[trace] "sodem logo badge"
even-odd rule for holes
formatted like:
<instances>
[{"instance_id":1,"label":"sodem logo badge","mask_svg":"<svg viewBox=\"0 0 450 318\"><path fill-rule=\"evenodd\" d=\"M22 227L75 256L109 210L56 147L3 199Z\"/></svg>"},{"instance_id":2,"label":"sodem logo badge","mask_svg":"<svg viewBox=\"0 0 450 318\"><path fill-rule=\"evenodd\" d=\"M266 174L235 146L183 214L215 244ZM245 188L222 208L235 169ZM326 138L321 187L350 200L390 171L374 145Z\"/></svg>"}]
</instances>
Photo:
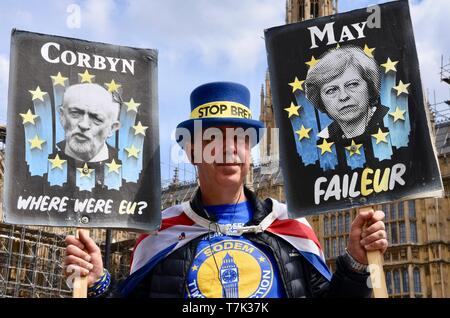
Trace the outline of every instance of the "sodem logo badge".
<instances>
[{"instance_id":1,"label":"sodem logo badge","mask_svg":"<svg viewBox=\"0 0 450 318\"><path fill-rule=\"evenodd\" d=\"M206 247L197 254L190 269L191 273L194 277L187 285L188 296L195 298L261 298L265 297L272 287L273 279L273 267L267 255L262 251L256 247L244 241L238 240L225 240Z\"/></svg>"}]
</instances>

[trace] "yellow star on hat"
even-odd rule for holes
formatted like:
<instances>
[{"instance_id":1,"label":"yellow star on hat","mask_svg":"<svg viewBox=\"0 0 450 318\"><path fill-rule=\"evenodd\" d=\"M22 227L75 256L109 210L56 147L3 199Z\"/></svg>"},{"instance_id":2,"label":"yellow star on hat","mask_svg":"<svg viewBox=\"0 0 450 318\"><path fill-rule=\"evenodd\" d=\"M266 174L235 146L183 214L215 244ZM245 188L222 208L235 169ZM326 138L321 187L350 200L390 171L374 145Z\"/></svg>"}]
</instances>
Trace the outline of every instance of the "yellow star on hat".
<instances>
[{"instance_id":1,"label":"yellow star on hat","mask_svg":"<svg viewBox=\"0 0 450 318\"><path fill-rule=\"evenodd\" d=\"M23 124L30 123L34 125L36 117L40 117L38 115L34 115L31 111L31 109L29 109L26 114L20 113L18 114L23 118L22 123Z\"/></svg>"},{"instance_id":2,"label":"yellow star on hat","mask_svg":"<svg viewBox=\"0 0 450 318\"><path fill-rule=\"evenodd\" d=\"M113 172L117 172L115 173L119 174L119 170L121 166L120 164L116 163L114 158L113 158L111 163L106 163L106 167L107 166L109 170L108 171L109 173Z\"/></svg>"},{"instance_id":3,"label":"yellow star on hat","mask_svg":"<svg viewBox=\"0 0 450 318\"><path fill-rule=\"evenodd\" d=\"M127 148L124 149L128 152L128 157L132 157L132 156L136 158L137 160L138 158L138 154L140 151L139 149L134 146L134 144L132 144L131 147Z\"/></svg>"},{"instance_id":4,"label":"yellow star on hat","mask_svg":"<svg viewBox=\"0 0 450 318\"><path fill-rule=\"evenodd\" d=\"M300 106L293 105L295 104L291 102L291 103L290 107L286 108L283 109L288 112L288 118L289 118L294 115L299 116L298 110L302 107Z\"/></svg>"},{"instance_id":5,"label":"yellow star on hat","mask_svg":"<svg viewBox=\"0 0 450 318\"><path fill-rule=\"evenodd\" d=\"M296 132L299 136L299 140L302 140L304 138L310 139L309 132L310 132L312 128L305 128L303 124L300 129L301 130L297 130Z\"/></svg>"},{"instance_id":6,"label":"yellow star on hat","mask_svg":"<svg viewBox=\"0 0 450 318\"><path fill-rule=\"evenodd\" d=\"M66 160L61 160L58 154L56 154L55 158L51 159L50 158L48 159L52 165L51 167L51 171L52 170L56 168L60 168L59 169L63 170L63 166L66 162Z\"/></svg>"},{"instance_id":7,"label":"yellow star on hat","mask_svg":"<svg viewBox=\"0 0 450 318\"><path fill-rule=\"evenodd\" d=\"M288 84L292 87L292 91L293 93L297 90L303 90L302 86L304 82L304 80L299 80L296 76L294 80L294 81Z\"/></svg>"},{"instance_id":8,"label":"yellow star on hat","mask_svg":"<svg viewBox=\"0 0 450 318\"><path fill-rule=\"evenodd\" d=\"M349 151L350 157L351 157L356 154L361 155L360 150L360 149L362 146L362 144L356 144L354 140L352 139L351 145L347 147L344 148Z\"/></svg>"},{"instance_id":9,"label":"yellow star on hat","mask_svg":"<svg viewBox=\"0 0 450 318\"><path fill-rule=\"evenodd\" d=\"M82 177L86 177L90 178L91 177L91 173L95 170L93 169L89 169L87 164L86 162L82 168L77 168L77 169L80 173L80 175L81 179Z\"/></svg>"},{"instance_id":10,"label":"yellow star on hat","mask_svg":"<svg viewBox=\"0 0 450 318\"><path fill-rule=\"evenodd\" d=\"M372 137L376 138L376 144L379 144L381 142L388 143L387 139L385 138L388 136L389 132L384 132L379 128L378 127L378 132L376 134L372 134Z\"/></svg>"},{"instance_id":11,"label":"yellow star on hat","mask_svg":"<svg viewBox=\"0 0 450 318\"><path fill-rule=\"evenodd\" d=\"M406 112L406 110L402 110L397 106L395 111L388 114L391 115L393 117L394 123L398 120L405 120L404 115Z\"/></svg>"},{"instance_id":12,"label":"yellow star on hat","mask_svg":"<svg viewBox=\"0 0 450 318\"><path fill-rule=\"evenodd\" d=\"M41 91L40 87L38 85L37 88L34 90L29 90L29 91L32 95L32 101L38 99L42 101L44 101L44 100L43 96L48 93L46 92Z\"/></svg>"},{"instance_id":13,"label":"yellow star on hat","mask_svg":"<svg viewBox=\"0 0 450 318\"><path fill-rule=\"evenodd\" d=\"M91 74L90 74L87 69L86 69L84 73L78 73L78 74L80 77L80 83L92 83L92 79L96 76Z\"/></svg>"},{"instance_id":14,"label":"yellow star on hat","mask_svg":"<svg viewBox=\"0 0 450 318\"><path fill-rule=\"evenodd\" d=\"M333 142L328 143L326 139L323 139L323 143L321 145L317 145L317 147L321 149L321 155L322 155L327 152L332 153L331 147L335 143Z\"/></svg>"},{"instance_id":15,"label":"yellow star on hat","mask_svg":"<svg viewBox=\"0 0 450 318\"><path fill-rule=\"evenodd\" d=\"M37 148L41 150L42 150L42 143L43 145L46 141L42 139L39 138L37 134L33 139L28 140L29 144L30 142L31 149L33 149Z\"/></svg>"}]
</instances>

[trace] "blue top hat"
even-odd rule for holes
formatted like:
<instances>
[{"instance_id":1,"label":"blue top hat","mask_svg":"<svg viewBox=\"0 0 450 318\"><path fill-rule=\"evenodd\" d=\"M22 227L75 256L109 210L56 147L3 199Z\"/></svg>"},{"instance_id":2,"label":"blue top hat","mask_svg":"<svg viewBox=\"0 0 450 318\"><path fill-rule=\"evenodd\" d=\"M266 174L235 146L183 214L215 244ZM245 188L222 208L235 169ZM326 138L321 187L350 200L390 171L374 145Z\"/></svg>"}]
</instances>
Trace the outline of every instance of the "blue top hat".
<instances>
[{"instance_id":1,"label":"blue top hat","mask_svg":"<svg viewBox=\"0 0 450 318\"><path fill-rule=\"evenodd\" d=\"M194 133L194 122L201 121L201 128L207 128L222 125L227 125L245 128L255 128L257 137L256 144L260 138L259 128L263 128L264 124L261 121L252 119L252 114L249 106L250 102L250 93L247 87L237 83L229 82L212 82L200 86L193 90L190 97L191 107L191 112L190 119L182 122L177 126L177 130L181 128L185 128L189 130L192 137ZM178 140L182 145L185 141Z\"/></svg>"}]
</instances>

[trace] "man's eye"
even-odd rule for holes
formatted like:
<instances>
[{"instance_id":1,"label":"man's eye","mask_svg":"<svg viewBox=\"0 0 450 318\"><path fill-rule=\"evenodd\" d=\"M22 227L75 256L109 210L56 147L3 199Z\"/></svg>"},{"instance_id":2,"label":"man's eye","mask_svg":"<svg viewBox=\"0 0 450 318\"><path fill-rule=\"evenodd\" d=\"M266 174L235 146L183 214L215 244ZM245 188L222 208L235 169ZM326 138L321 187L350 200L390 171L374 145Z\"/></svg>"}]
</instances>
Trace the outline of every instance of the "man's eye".
<instances>
[{"instance_id":1,"label":"man's eye","mask_svg":"<svg viewBox=\"0 0 450 318\"><path fill-rule=\"evenodd\" d=\"M101 125L103 122L104 121L99 118L95 117L94 116L93 121L94 123L98 125Z\"/></svg>"},{"instance_id":2,"label":"man's eye","mask_svg":"<svg viewBox=\"0 0 450 318\"><path fill-rule=\"evenodd\" d=\"M80 118L78 117L82 116L82 113L78 111L70 111L69 113L71 117L76 118Z\"/></svg>"}]
</instances>

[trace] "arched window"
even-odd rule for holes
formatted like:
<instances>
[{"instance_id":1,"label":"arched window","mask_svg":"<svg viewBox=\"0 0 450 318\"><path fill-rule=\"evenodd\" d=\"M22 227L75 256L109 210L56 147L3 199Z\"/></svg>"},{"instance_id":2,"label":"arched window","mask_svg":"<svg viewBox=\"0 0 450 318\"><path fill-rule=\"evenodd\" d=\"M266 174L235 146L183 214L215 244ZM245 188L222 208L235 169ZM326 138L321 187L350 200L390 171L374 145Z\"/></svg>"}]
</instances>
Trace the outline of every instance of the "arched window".
<instances>
[{"instance_id":1,"label":"arched window","mask_svg":"<svg viewBox=\"0 0 450 318\"><path fill-rule=\"evenodd\" d=\"M410 219L415 219L416 217L415 201L414 200L410 200L409 202L408 200L408 205L409 215Z\"/></svg>"},{"instance_id":2,"label":"arched window","mask_svg":"<svg viewBox=\"0 0 450 318\"><path fill-rule=\"evenodd\" d=\"M410 230L411 242L413 243L417 243L417 231L416 222L414 221L415 222L410 222Z\"/></svg>"},{"instance_id":3,"label":"arched window","mask_svg":"<svg viewBox=\"0 0 450 318\"><path fill-rule=\"evenodd\" d=\"M330 239L326 239L325 242L325 254L328 259L330 256Z\"/></svg>"},{"instance_id":4,"label":"arched window","mask_svg":"<svg viewBox=\"0 0 450 318\"><path fill-rule=\"evenodd\" d=\"M390 213L390 220L393 221L397 220L396 205L394 204L390 204L389 215Z\"/></svg>"},{"instance_id":5,"label":"arched window","mask_svg":"<svg viewBox=\"0 0 450 318\"><path fill-rule=\"evenodd\" d=\"M332 235L336 235L336 219L334 215L332 215L331 218L331 230L330 234Z\"/></svg>"},{"instance_id":6,"label":"arched window","mask_svg":"<svg viewBox=\"0 0 450 318\"><path fill-rule=\"evenodd\" d=\"M303 0L301 0L299 3L299 20L302 21L305 19L305 4Z\"/></svg>"},{"instance_id":7,"label":"arched window","mask_svg":"<svg viewBox=\"0 0 450 318\"><path fill-rule=\"evenodd\" d=\"M395 221L393 224L392 222L390 226L391 228L391 240L392 244L398 244L398 231L397 224Z\"/></svg>"},{"instance_id":8,"label":"arched window","mask_svg":"<svg viewBox=\"0 0 450 318\"><path fill-rule=\"evenodd\" d=\"M343 222L343 217L342 213L339 213L338 216L338 228L339 234L340 234L344 233Z\"/></svg>"},{"instance_id":9,"label":"arched window","mask_svg":"<svg viewBox=\"0 0 450 318\"><path fill-rule=\"evenodd\" d=\"M402 221L400 222L399 223L399 231L400 243L405 243L406 241L406 234L405 223L406 222Z\"/></svg>"},{"instance_id":10,"label":"arched window","mask_svg":"<svg viewBox=\"0 0 450 318\"><path fill-rule=\"evenodd\" d=\"M350 221L350 214L351 213L347 212L345 214L345 229L348 234L350 231L351 222Z\"/></svg>"},{"instance_id":11,"label":"arched window","mask_svg":"<svg viewBox=\"0 0 450 318\"><path fill-rule=\"evenodd\" d=\"M404 219L404 204L403 202L399 202L398 205L398 219Z\"/></svg>"},{"instance_id":12,"label":"arched window","mask_svg":"<svg viewBox=\"0 0 450 318\"><path fill-rule=\"evenodd\" d=\"M344 237L340 237L339 240L339 254L341 255L345 253L346 242Z\"/></svg>"},{"instance_id":13,"label":"arched window","mask_svg":"<svg viewBox=\"0 0 450 318\"><path fill-rule=\"evenodd\" d=\"M324 235L327 236L328 236L329 232L329 219L327 215L325 215L324 218Z\"/></svg>"},{"instance_id":14,"label":"arched window","mask_svg":"<svg viewBox=\"0 0 450 318\"><path fill-rule=\"evenodd\" d=\"M421 281L420 272L419 268L415 268L413 272L414 288L415 293L421 293Z\"/></svg>"},{"instance_id":15,"label":"arched window","mask_svg":"<svg viewBox=\"0 0 450 318\"><path fill-rule=\"evenodd\" d=\"M401 292L400 287L400 275L399 270L395 270L393 274L394 282L394 292L395 294L399 294Z\"/></svg>"},{"instance_id":16,"label":"arched window","mask_svg":"<svg viewBox=\"0 0 450 318\"><path fill-rule=\"evenodd\" d=\"M310 5L310 10L311 18L318 17L319 15L319 0L311 0Z\"/></svg>"},{"instance_id":17,"label":"arched window","mask_svg":"<svg viewBox=\"0 0 450 318\"><path fill-rule=\"evenodd\" d=\"M386 273L386 280L387 290L388 294L392 294L392 278L391 273L392 272L388 271Z\"/></svg>"},{"instance_id":18,"label":"arched window","mask_svg":"<svg viewBox=\"0 0 450 318\"><path fill-rule=\"evenodd\" d=\"M402 281L403 293L409 293L409 278L408 271L407 269L403 269L402 276Z\"/></svg>"},{"instance_id":19,"label":"arched window","mask_svg":"<svg viewBox=\"0 0 450 318\"><path fill-rule=\"evenodd\" d=\"M337 256L337 240L338 239L334 238L332 240L332 255L333 257Z\"/></svg>"}]
</instances>

